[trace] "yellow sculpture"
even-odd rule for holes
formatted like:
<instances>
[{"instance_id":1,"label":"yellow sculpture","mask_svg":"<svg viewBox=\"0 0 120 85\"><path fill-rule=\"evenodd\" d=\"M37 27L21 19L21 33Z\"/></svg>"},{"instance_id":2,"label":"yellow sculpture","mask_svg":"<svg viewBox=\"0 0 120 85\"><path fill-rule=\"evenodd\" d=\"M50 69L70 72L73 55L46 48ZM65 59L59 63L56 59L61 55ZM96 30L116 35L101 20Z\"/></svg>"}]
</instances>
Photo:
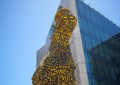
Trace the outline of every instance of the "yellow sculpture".
<instances>
[{"instance_id":1,"label":"yellow sculpture","mask_svg":"<svg viewBox=\"0 0 120 85\"><path fill-rule=\"evenodd\" d=\"M39 66L33 75L32 80L33 85L76 85L75 70L75 66L71 52L70 53L69 38L70 38L73 31L76 25L77 21L76 19L68 9L64 8L61 8L57 13L55 17L55 27L51 40L49 51L46 55L46 58L40 62L42 62Z\"/></svg>"}]
</instances>

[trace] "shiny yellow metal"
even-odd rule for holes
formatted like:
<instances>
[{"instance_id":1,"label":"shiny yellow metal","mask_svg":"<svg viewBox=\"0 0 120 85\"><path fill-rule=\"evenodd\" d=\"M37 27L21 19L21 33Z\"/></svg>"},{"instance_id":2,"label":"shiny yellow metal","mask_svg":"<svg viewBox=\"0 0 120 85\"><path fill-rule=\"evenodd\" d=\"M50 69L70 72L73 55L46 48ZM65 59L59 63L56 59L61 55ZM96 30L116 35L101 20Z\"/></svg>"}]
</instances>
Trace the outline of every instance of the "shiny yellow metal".
<instances>
[{"instance_id":1,"label":"shiny yellow metal","mask_svg":"<svg viewBox=\"0 0 120 85\"><path fill-rule=\"evenodd\" d=\"M77 21L76 19L68 9L64 8L61 8L57 13L55 17L55 27L51 40L49 51L47 55L45 56L47 56L44 60L40 61L43 62L43 63L39 65L39 66L33 75L32 80L33 85L76 85L75 71L75 67L72 55L70 51L69 40L74 29L76 25Z\"/></svg>"}]
</instances>

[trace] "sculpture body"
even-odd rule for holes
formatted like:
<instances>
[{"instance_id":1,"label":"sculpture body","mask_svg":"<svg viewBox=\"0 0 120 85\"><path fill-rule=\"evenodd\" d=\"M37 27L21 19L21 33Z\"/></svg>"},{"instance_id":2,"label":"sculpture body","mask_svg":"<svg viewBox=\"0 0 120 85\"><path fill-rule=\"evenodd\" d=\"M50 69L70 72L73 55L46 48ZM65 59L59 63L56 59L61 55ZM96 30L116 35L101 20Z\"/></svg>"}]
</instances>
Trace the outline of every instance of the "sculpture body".
<instances>
[{"instance_id":1,"label":"sculpture body","mask_svg":"<svg viewBox=\"0 0 120 85\"><path fill-rule=\"evenodd\" d=\"M33 85L76 85L75 71L75 67L72 55L70 51L69 40L74 29L76 25L77 21L76 19L68 9L64 8L61 8L57 13L55 17L55 27L51 40L49 51L46 55L46 58L42 60L39 66L35 72L32 78L33 82Z\"/></svg>"}]
</instances>

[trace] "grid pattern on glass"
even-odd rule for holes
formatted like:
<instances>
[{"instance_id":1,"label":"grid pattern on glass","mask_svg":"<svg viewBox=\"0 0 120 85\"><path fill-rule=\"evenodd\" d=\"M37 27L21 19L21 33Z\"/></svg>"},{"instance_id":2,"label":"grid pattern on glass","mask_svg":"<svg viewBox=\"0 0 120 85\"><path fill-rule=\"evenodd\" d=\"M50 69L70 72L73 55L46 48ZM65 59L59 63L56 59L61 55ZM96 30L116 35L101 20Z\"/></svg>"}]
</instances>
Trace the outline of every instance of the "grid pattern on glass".
<instances>
[{"instance_id":1,"label":"grid pattern on glass","mask_svg":"<svg viewBox=\"0 0 120 85\"><path fill-rule=\"evenodd\" d=\"M76 6L78 17L78 22L80 26L80 30L81 34L83 47L84 51L84 55L85 57L87 70L89 82L89 85L120 85L120 28L118 27L110 21L100 14L93 9L91 8L83 2L79 0L76 0Z\"/></svg>"}]
</instances>

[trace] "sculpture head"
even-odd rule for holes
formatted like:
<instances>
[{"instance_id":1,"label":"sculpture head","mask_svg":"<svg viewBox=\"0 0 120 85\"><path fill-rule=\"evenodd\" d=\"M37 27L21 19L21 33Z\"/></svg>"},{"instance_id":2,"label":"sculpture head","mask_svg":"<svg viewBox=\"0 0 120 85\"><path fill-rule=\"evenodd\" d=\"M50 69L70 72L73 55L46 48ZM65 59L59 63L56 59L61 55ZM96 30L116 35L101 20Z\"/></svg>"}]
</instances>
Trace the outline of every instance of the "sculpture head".
<instances>
[{"instance_id":1,"label":"sculpture head","mask_svg":"<svg viewBox=\"0 0 120 85\"><path fill-rule=\"evenodd\" d=\"M71 11L66 8L61 8L57 13L55 16L55 30L60 30L64 32L65 34L66 32L67 37L69 34L69 38L70 37L77 23L77 19L75 17L71 12ZM67 34L68 34L68 35L67 36Z\"/></svg>"}]
</instances>

